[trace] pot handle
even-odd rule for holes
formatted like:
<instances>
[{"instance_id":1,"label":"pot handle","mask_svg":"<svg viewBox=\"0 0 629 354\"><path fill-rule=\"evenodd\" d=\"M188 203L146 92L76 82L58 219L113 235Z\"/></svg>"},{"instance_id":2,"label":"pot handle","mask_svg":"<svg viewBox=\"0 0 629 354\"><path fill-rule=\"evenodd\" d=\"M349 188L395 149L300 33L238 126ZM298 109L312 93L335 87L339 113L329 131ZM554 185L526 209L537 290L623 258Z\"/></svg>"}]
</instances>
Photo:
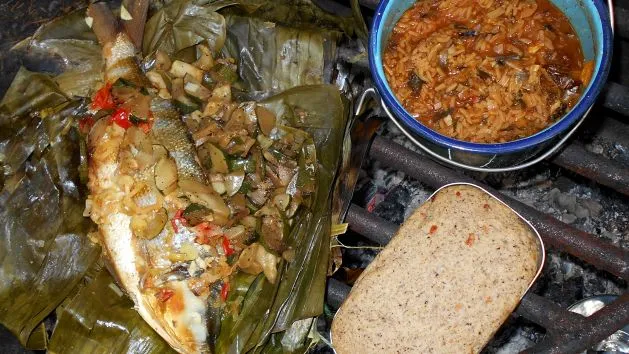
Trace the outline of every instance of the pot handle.
<instances>
[{"instance_id":1,"label":"pot handle","mask_svg":"<svg viewBox=\"0 0 629 354\"><path fill-rule=\"evenodd\" d=\"M615 25L615 24L614 5L613 0L607 0L608 8L610 19L610 24L612 32L612 34L614 33Z\"/></svg>"}]
</instances>

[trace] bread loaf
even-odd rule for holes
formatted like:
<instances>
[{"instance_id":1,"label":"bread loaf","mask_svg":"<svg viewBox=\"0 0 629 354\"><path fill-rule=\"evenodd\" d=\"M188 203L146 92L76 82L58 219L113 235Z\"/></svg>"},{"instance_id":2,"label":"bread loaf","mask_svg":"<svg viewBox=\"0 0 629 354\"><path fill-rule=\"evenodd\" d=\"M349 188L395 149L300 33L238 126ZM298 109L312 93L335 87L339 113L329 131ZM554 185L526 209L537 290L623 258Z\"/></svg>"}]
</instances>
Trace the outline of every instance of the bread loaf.
<instances>
[{"instance_id":1,"label":"bread loaf","mask_svg":"<svg viewBox=\"0 0 629 354\"><path fill-rule=\"evenodd\" d=\"M337 354L371 353L479 353L515 308L538 272L541 245L534 230L509 208L479 188L471 185L454 185L442 189L410 216L391 241L365 270L336 314L331 329L332 342Z\"/></svg>"}]
</instances>

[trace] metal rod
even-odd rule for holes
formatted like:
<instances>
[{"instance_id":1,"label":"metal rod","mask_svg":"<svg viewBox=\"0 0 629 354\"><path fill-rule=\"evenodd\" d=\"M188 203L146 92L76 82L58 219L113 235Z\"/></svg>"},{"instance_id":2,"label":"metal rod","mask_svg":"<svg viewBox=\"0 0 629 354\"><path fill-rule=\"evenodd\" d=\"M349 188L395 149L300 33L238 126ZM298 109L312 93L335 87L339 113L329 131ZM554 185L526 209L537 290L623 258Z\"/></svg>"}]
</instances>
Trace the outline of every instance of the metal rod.
<instances>
[{"instance_id":1,"label":"metal rod","mask_svg":"<svg viewBox=\"0 0 629 354\"><path fill-rule=\"evenodd\" d=\"M559 333L549 336L543 341L532 348L527 349L524 353L549 354L577 353L591 347L607 338L629 322L629 293L626 292L615 301L583 320L572 328L568 328L565 332Z\"/></svg>"},{"instance_id":2,"label":"metal rod","mask_svg":"<svg viewBox=\"0 0 629 354\"><path fill-rule=\"evenodd\" d=\"M356 205L352 204L349 209L346 219L350 229L362 235L368 239L380 245L386 245L390 240L397 230L399 226L393 223L387 221L367 212L366 210Z\"/></svg>"},{"instance_id":3,"label":"metal rod","mask_svg":"<svg viewBox=\"0 0 629 354\"><path fill-rule=\"evenodd\" d=\"M563 333L572 330L583 322L584 318L578 314L570 312L551 301L543 297L529 292L522 300L519 306L516 310L517 314L534 322L545 328L551 333Z\"/></svg>"},{"instance_id":4,"label":"metal rod","mask_svg":"<svg viewBox=\"0 0 629 354\"><path fill-rule=\"evenodd\" d=\"M338 309L347 297L351 289L351 287L333 278L329 278L327 285L326 303L335 309Z\"/></svg>"},{"instance_id":5,"label":"metal rod","mask_svg":"<svg viewBox=\"0 0 629 354\"><path fill-rule=\"evenodd\" d=\"M502 195L490 187L483 185L468 177L458 172L443 166L398 144L378 136L374 140L370 152L370 157L375 159L386 165L397 169L431 187L436 189L446 184L458 182L474 183L489 191L510 206L533 224L543 238L547 245L576 256L602 270L607 271L626 280L629 280L629 253L588 233L584 232L562 222L551 216L538 211L512 198Z\"/></svg>"},{"instance_id":6,"label":"metal rod","mask_svg":"<svg viewBox=\"0 0 629 354\"><path fill-rule=\"evenodd\" d=\"M595 181L600 184L611 188L625 195L629 195L629 167L588 151L579 143L572 143L565 148L562 152L551 159L552 162L566 169Z\"/></svg>"},{"instance_id":7,"label":"metal rod","mask_svg":"<svg viewBox=\"0 0 629 354\"><path fill-rule=\"evenodd\" d=\"M612 82L608 82L603 89L601 94L602 102L603 106L610 109L615 111L625 116L629 116L629 88L619 84Z\"/></svg>"},{"instance_id":8,"label":"metal rod","mask_svg":"<svg viewBox=\"0 0 629 354\"><path fill-rule=\"evenodd\" d=\"M629 10L619 6L614 6L615 16L615 35L625 38L629 38Z\"/></svg>"},{"instance_id":9,"label":"metal rod","mask_svg":"<svg viewBox=\"0 0 629 354\"><path fill-rule=\"evenodd\" d=\"M380 1L381 0L359 0L359 2L361 5L366 7L370 9L375 9L378 5Z\"/></svg>"}]
</instances>

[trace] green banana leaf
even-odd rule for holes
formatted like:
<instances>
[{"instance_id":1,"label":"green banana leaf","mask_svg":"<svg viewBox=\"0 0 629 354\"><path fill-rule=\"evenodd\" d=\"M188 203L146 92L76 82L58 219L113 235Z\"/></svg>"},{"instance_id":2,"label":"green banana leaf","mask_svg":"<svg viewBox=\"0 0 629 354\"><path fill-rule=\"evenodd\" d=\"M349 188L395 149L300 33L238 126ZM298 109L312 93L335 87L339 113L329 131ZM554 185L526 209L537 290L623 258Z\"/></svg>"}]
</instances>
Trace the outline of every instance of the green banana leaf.
<instances>
[{"instance_id":1,"label":"green banana leaf","mask_svg":"<svg viewBox=\"0 0 629 354\"><path fill-rule=\"evenodd\" d=\"M243 89L248 92L254 91L269 92L280 92L301 85L323 84L331 81L332 69L336 56L336 44L339 38L340 32L307 30L282 26L255 18L235 16L227 16L227 22L228 33L224 51L226 55L237 59L239 75L244 85Z\"/></svg>"},{"instance_id":2,"label":"green banana leaf","mask_svg":"<svg viewBox=\"0 0 629 354\"><path fill-rule=\"evenodd\" d=\"M345 32L350 37L357 36L363 38L367 38L368 34L366 26L360 14L359 5L357 0L351 0L351 5L353 10L351 16L339 16L323 10L310 0L275 0L271 1L261 0L218 0L200 1L201 2L207 2L225 7L224 13L239 14L246 13L248 17L253 17L291 27L304 29L317 30L325 29ZM228 7L228 5L237 5L234 7Z\"/></svg>"},{"instance_id":3,"label":"green banana leaf","mask_svg":"<svg viewBox=\"0 0 629 354\"><path fill-rule=\"evenodd\" d=\"M5 178L0 195L0 225L2 225L0 243L0 322L19 338L22 344L32 349L44 349L46 342L41 321L67 297L86 271L99 255L99 249L85 236L92 226L91 222L83 216L85 192L79 181L78 170L80 159L77 153L80 139L75 127L75 117L68 113L69 104L48 76L21 69L18 73L15 80L0 104L0 162Z\"/></svg>"},{"instance_id":4,"label":"green banana leaf","mask_svg":"<svg viewBox=\"0 0 629 354\"><path fill-rule=\"evenodd\" d=\"M34 35L20 42L12 49L16 54L25 56L26 65L33 64L38 71L44 71L57 75L52 79L66 96L88 96L93 89L102 83L102 75L101 71L103 63L101 55L101 50L91 29L86 25L84 8L72 12L65 16L55 19L39 28Z\"/></svg>"},{"instance_id":5,"label":"green banana leaf","mask_svg":"<svg viewBox=\"0 0 629 354\"><path fill-rule=\"evenodd\" d=\"M223 16L215 12L216 7L199 5L192 1L182 0L175 0L152 15L145 26L142 50L146 57L158 50L172 55L184 49L203 42L207 43L211 49L218 53L222 47L225 39L226 31L225 20Z\"/></svg>"},{"instance_id":6,"label":"green banana leaf","mask_svg":"<svg viewBox=\"0 0 629 354\"><path fill-rule=\"evenodd\" d=\"M67 303L59 314L58 323L53 333L49 347L49 353L176 353L147 323L145 323L133 307L133 302L119 289L114 280L107 270L97 267L97 275L90 283L80 289L76 295ZM94 312L94 308L101 309Z\"/></svg>"}]
</instances>

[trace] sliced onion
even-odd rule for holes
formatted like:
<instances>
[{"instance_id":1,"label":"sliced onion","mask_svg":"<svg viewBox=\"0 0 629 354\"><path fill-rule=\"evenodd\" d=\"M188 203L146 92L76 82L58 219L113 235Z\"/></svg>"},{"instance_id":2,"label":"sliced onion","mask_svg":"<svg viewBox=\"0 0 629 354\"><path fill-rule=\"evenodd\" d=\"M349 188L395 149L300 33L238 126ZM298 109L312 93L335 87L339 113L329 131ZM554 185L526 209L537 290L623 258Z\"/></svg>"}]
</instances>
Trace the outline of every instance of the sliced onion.
<instances>
[{"instance_id":1,"label":"sliced onion","mask_svg":"<svg viewBox=\"0 0 629 354\"><path fill-rule=\"evenodd\" d=\"M236 171L225 176L225 186L227 194L231 197L239 191L242 186L245 176L244 171Z\"/></svg>"},{"instance_id":2,"label":"sliced onion","mask_svg":"<svg viewBox=\"0 0 629 354\"><path fill-rule=\"evenodd\" d=\"M280 194L275 196L273 199L274 204L282 211L286 210L290 203L290 196L291 195L283 193L285 194Z\"/></svg>"},{"instance_id":3,"label":"sliced onion","mask_svg":"<svg viewBox=\"0 0 629 354\"><path fill-rule=\"evenodd\" d=\"M210 177L210 181L212 186L217 193L223 195L226 191L226 186L225 181L222 174L212 174Z\"/></svg>"},{"instance_id":4,"label":"sliced onion","mask_svg":"<svg viewBox=\"0 0 629 354\"><path fill-rule=\"evenodd\" d=\"M172 62L169 56L164 52L160 50L157 50L155 54L156 58L156 68L159 70L166 71L170 70L171 66L172 66Z\"/></svg>"}]
</instances>

